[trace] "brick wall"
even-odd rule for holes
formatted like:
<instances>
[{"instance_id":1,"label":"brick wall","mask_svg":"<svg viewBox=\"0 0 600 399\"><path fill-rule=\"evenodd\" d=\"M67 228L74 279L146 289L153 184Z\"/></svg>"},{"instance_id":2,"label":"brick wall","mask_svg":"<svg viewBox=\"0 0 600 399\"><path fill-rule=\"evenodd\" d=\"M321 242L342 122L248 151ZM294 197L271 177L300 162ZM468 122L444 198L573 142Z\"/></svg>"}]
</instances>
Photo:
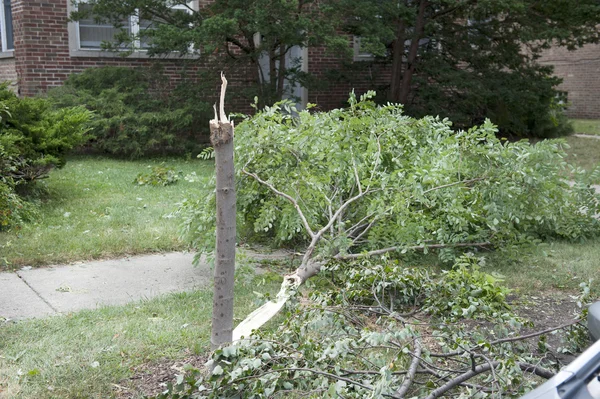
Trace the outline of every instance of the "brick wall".
<instances>
[{"instance_id":1,"label":"brick wall","mask_svg":"<svg viewBox=\"0 0 600 399\"><path fill-rule=\"evenodd\" d=\"M565 48L561 47L554 47L545 51L540 61L542 65L554 65L554 74L563 79L563 83L558 88L567 92L570 105L567 111L568 116L575 118L600 119L600 45L592 45L590 44L574 51L569 51Z\"/></svg>"},{"instance_id":2,"label":"brick wall","mask_svg":"<svg viewBox=\"0 0 600 399\"><path fill-rule=\"evenodd\" d=\"M9 58L0 58L0 82L10 82L9 87L16 92L18 90L17 85L17 75L16 71L15 58L11 57Z\"/></svg>"},{"instance_id":3,"label":"brick wall","mask_svg":"<svg viewBox=\"0 0 600 399\"><path fill-rule=\"evenodd\" d=\"M191 60L152 59L135 57L124 58L117 55L112 57L105 53L101 57L89 56L72 56L70 52L67 0L13 0L13 28L15 40L14 60L8 61L0 60L0 76L18 82L20 95L30 96L46 92L49 88L61 85L70 74L80 72L87 68L103 66L116 66L139 67L159 63L172 84L181 78L180 73L184 67L188 75L206 68L207 57ZM389 70L384 66L371 62L358 62L352 67L344 68L341 57L329 53L323 48L310 48L308 52L308 69L322 84L309 91L308 101L318 104L320 108L326 110L345 106L350 91L356 90L357 96L374 87L384 87L389 75ZM229 74L231 93L235 98L236 88L247 85L252 78L250 71L238 70ZM251 99L234 98L232 103L238 111L246 112ZM207 93L207 97L213 97L219 92L215 86L214 93ZM212 0L199 0L200 6L208 4Z\"/></svg>"},{"instance_id":4,"label":"brick wall","mask_svg":"<svg viewBox=\"0 0 600 399\"><path fill-rule=\"evenodd\" d=\"M86 68L102 66L148 66L154 63L161 63L165 72L174 82L179 79L182 66L180 61L131 58L123 58L117 55L113 57L71 57L69 50L68 14L67 7L68 0L46 0L42 1L17 0L13 2L13 26L15 41L15 61L20 93L27 96L35 95L44 92L49 88L61 85L70 73L80 72ZM186 67L193 72L201 66L199 60L191 66Z\"/></svg>"},{"instance_id":5,"label":"brick wall","mask_svg":"<svg viewBox=\"0 0 600 399\"><path fill-rule=\"evenodd\" d=\"M314 75L319 83L317 88L309 90L308 101L317 104L319 109L328 110L346 106L350 91L354 90L357 97L369 90L375 89L381 97L386 95L385 91L390 79L390 67L385 65L370 61L357 61L351 64L351 59L345 59L339 55L335 55L323 48L311 48L308 52L308 72ZM350 47L354 47L351 39L350 41Z\"/></svg>"}]
</instances>

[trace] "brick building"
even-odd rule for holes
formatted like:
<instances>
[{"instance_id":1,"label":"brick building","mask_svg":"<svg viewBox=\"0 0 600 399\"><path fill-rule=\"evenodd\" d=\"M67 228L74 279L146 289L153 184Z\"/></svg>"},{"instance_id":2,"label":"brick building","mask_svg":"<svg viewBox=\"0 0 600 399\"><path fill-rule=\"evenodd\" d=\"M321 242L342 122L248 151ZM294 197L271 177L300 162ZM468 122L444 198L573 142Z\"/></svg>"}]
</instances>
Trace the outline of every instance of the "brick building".
<instances>
[{"instance_id":1,"label":"brick building","mask_svg":"<svg viewBox=\"0 0 600 399\"><path fill-rule=\"evenodd\" d=\"M68 18L73 6L71 0L0 0L0 81L10 81L14 89L22 95L29 96L45 92L49 88L61 85L69 75L90 67L105 66L148 66L153 63L159 63L172 82L178 80L184 64L188 73L206 67L205 57L182 59L176 55L164 58L150 58L142 49L124 58L118 53L102 51L99 46L103 40L110 40L116 29L110 25L97 23L92 18L70 23ZM355 67L340 71L340 60L327 53L322 47L296 50L290 57L302 60L302 69L320 79L325 85L309 91L298 87L292 88L293 96L319 105L322 110L343 106L352 88L360 93L368 89L384 87L389 80L389 67L369 62L355 62ZM562 48L553 48L545 52L540 63L554 65L556 75L564 79L561 89L569 93L569 116L581 118L600 118L600 45L589 45L572 52ZM148 26L133 16L123 21L123 25L134 34ZM354 50L354 61L370 60L370 56L360 52L359 42L353 44ZM199 8L212 0L191 0L191 8ZM237 76L232 85L243 85L245 81L250 81L251 77ZM143 49L147 43L139 42L136 44ZM78 7L87 7L83 1ZM337 76L330 71L338 71Z\"/></svg>"},{"instance_id":2,"label":"brick building","mask_svg":"<svg viewBox=\"0 0 600 399\"><path fill-rule=\"evenodd\" d=\"M568 92L569 107L566 113L571 117L575 118L594 119L600 119L600 45L596 44L588 44L579 49L573 51L569 51L563 47L554 47L546 50L539 62L544 65L553 65L555 75L563 79L563 81L559 88L564 91Z\"/></svg>"},{"instance_id":3,"label":"brick building","mask_svg":"<svg viewBox=\"0 0 600 399\"><path fill-rule=\"evenodd\" d=\"M68 18L74 7L71 0L0 0L0 34L1 40L0 63L0 81L10 81L14 89L21 95L30 96L45 92L49 88L61 85L70 74L80 72L86 68L102 66L147 66L158 62L172 81L178 80L184 63L188 73L207 66L203 55L183 59L175 55L163 58L150 58L143 49L147 44L143 42L135 43L142 49L126 57L114 52L102 51L100 45L103 40L111 40L117 29L109 25L98 23L91 18L73 22ZM344 105L350 91L355 88L359 91L368 89L372 83L362 76L350 79L346 76L338 81L329 79L325 72L339 65L339 60L329 54L322 48L299 49L289 57L301 58L303 70L332 83L310 92L305 89L297 87L292 90L295 97L317 104L324 110ZM123 26L133 34L147 27L146 22L133 16L123 21ZM197 9L212 0L191 0L190 7ZM252 77L241 77L234 79L233 85L242 85ZM356 60L367 59L355 45ZM378 68L370 63L364 63L366 68ZM87 7L82 1L77 7ZM378 70L377 76L383 76Z\"/></svg>"}]
</instances>

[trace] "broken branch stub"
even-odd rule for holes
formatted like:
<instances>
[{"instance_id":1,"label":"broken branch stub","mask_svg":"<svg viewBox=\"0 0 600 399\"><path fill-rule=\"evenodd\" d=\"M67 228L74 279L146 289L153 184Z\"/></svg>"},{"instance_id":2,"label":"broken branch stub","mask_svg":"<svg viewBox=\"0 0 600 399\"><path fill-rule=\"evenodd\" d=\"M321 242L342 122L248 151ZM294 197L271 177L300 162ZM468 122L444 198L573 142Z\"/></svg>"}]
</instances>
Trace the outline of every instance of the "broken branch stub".
<instances>
[{"instance_id":1,"label":"broken branch stub","mask_svg":"<svg viewBox=\"0 0 600 399\"><path fill-rule=\"evenodd\" d=\"M215 155L216 183L216 238L212 321L211 344L215 348L232 341L233 320L235 258L236 232L236 198L234 172L234 149L233 145L234 127L225 115L224 104L227 81L221 73L222 83L220 101L220 119L215 106L215 119L210 121L210 137Z\"/></svg>"}]
</instances>

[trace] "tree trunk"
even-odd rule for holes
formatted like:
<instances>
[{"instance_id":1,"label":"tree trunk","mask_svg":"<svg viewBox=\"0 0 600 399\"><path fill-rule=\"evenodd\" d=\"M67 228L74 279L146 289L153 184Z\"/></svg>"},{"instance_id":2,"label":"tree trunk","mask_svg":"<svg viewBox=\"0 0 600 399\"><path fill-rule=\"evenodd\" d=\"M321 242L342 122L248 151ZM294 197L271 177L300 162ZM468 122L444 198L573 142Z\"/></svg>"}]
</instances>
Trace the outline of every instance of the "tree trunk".
<instances>
[{"instance_id":1,"label":"tree trunk","mask_svg":"<svg viewBox=\"0 0 600 399\"><path fill-rule=\"evenodd\" d=\"M419 43L424 31L425 25L425 13L428 2L427 0L420 0L419 8L415 25L414 34L412 38L407 59L407 65L403 74L398 101L403 104L406 104L410 93L412 77L414 73L417 59Z\"/></svg>"},{"instance_id":2,"label":"tree trunk","mask_svg":"<svg viewBox=\"0 0 600 399\"><path fill-rule=\"evenodd\" d=\"M388 96L389 101L394 102L398 102L400 98L400 93L402 78L402 70L405 47L405 24L403 20L399 20L397 24L397 29L396 38L393 43L392 48L392 61L391 80L390 89Z\"/></svg>"},{"instance_id":3,"label":"tree trunk","mask_svg":"<svg viewBox=\"0 0 600 399\"><path fill-rule=\"evenodd\" d=\"M211 342L213 349L232 341L235 261L236 229L236 200L233 157L234 153L233 145L234 125L227 118L224 111L224 104L227 81L222 74L222 84L220 102L220 120L215 107L215 119L210 121L210 138L215 154L216 176L216 254L214 274L213 309Z\"/></svg>"},{"instance_id":4,"label":"tree trunk","mask_svg":"<svg viewBox=\"0 0 600 399\"><path fill-rule=\"evenodd\" d=\"M282 100L284 93L285 77L286 67L287 69L286 62L286 53L284 45L280 45L279 52L279 60L277 82L277 101Z\"/></svg>"}]
</instances>

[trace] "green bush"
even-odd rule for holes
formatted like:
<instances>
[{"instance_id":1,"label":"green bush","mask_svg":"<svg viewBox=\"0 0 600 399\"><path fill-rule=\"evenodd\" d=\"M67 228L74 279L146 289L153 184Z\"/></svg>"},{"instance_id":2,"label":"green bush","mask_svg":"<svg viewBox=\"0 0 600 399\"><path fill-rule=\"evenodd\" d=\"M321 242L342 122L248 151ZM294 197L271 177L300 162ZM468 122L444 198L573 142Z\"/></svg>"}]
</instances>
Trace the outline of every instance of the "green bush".
<instances>
[{"instance_id":1,"label":"green bush","mask_svg":"<svg viewBox=\"0 0 600 399\"><path fill-rule=\"evenodd\" d=\"M18 225L25 220L31 219L35 214L35 207L17 195L16 190L41 178L46 177L51 168L64 166L65 156L72 148L84 141L90 116L90 112L81 107L65 108L56 110L48 100L40 98L19 98L5 86L0 86L0 230Z\"/></svg>"},{"instance_id":2,"label":"green bush","mask_svg":"<svg viewBox=\"0 0 600 399\"><path fill-rule=\"evenodd\" d=\"M0 144L3 154L3 169L9 170L8 176L13 178L15 185L45 177L50 169L63 166L65 162L65 156L71 149L84 141L90 116L90 112L81 107L64 108L56 110L48 100L40 98L19 98L4 85L0 89L0 103L3 107L0 125Z\"/></svg>"},{"instance_id":3,"label":"green bush","mask_svg":"<svg viewBox=\"0 0 600 399\"><path fill-rule=\"evenodd\" d=\"M204 99L204 91L200 85L185 81L175 87L171 87L160 69L134 69L122 67L87 68L83 73L70 75L63 87L50 90L48 94L58 107L81 105L95 112L91 125L92 138L88 144L90 150L121 156L137 157L156 154L178 154L201 151L202 143L208 141L208 121L212 116L212 107Z\"/></svg>"},{"instance_id":4,"label":"green bush","mask_svg":"<svg viewBox=\"0 0 600 399\"><path fill-rule=\"evenodd\" d=\"M13 188L9 185L0 181L0 231L13 227L18 226L23 222L31 220L38 214L34 205L24 200L18 195L15 192Z\"/></svg>"}]
</instances>

